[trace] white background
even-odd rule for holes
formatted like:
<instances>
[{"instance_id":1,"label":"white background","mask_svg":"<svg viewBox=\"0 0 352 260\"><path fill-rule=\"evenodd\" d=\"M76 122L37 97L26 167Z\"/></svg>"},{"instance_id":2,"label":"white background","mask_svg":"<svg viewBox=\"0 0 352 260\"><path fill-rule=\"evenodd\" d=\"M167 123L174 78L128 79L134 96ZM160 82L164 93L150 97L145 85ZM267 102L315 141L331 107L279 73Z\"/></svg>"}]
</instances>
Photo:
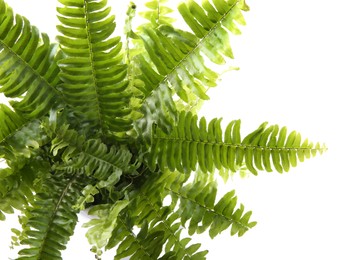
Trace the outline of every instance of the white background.
<instances>
[{"instance_id":1,"label":"white background","mask_svg":"<svg viewBox=\"0 0 352 260\"><path fill-rule=\"evenodd\" d=\"M352 2L348 0L298 0L294 1L280 0L247 0L252 10L245 14L247 26L242 29L243 36L233 38L236 59L234 64L240 67L241 71L225 74L219 87L210 91L211 101L205 103L202 112L208 118L223 117L225 122L238 118L242 119L243 133L253 130L264 121L282 126L286 125L290 130L298 130L303 136L315 141L325 142L330 149L327 153L308 161L286 174L264 173L244 179L236 178L226 187L235 188L240 200L247 208L254 211L252 219L258 221L258 225L241 238L231 238L227 232L213 240L207 239L205 235L196 239L203 243L203 249L209 249L208 259L238 259L242 260L263 259L279 260L314 259L334 259L345 260L352 259L352 243L351 174L351 113L352 109L350 89L352 82L352 14ZM54 0L7 0L17 12L26 16L44 32L49 32L53 40L55 35L55 8L56 4ZM73 237L63 257L65 259L94 259L88 248L82 230L76 230L81 236ZM0 224L1 241L0 246L0 259L7 259L10 233L8 231L14 220L10 218L8 222ZM117 14L119 25L123 22L124 5L129 1L109 0L120 7L113 9ZM112 259L112 255L106 255L105 259Z\"/></svg>"}]
</instances>

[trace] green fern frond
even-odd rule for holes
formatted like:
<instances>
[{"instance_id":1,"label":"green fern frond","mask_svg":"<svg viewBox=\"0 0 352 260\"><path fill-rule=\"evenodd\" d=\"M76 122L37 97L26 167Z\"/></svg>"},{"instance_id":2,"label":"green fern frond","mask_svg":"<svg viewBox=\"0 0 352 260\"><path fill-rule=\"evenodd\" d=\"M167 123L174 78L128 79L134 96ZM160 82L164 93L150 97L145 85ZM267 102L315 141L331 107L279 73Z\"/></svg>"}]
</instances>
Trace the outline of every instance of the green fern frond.
<instances>
[{"instance_id":1,"label":"green fern frond","mask_svg":"<svg viewBox=\"0 0 352 260\"><path fill-rule=\"evenodd\" d=\"M183 227L189 223L187 227L189 235L202 233L209 229L209 235L213 238L220 233L231 226L231 235L237 234L241 236L251 228L255 226L256 222L249 222L251 211L245 212L243 204L237 207L237 198L233 190L227 193L216 202L217 194L217 181L210 176L197 172L193 180L186 183L188 177L176 172L171 173L164 173L160 179L156 180L152 190L158 190L157 187L159 187L159 193L164 194L163 196L171 195L172 199L171 208L178 216Z\"/></svg>"},{"instance_id":2,"label":"green fern frond","mask_svg":"<svg viewBox=\"0 0 352 260\"><path fill-rule=\"evenodd\" d=\"M138 192L129 193L128 197L130 202L117 218L112 218L117 222L112 233L110 229L106 231L110 237L107 244L94 237L93 234L88 234L92 241L96 240L96 244L103 242L95 251L99 252L99 249L104 245L106 250L117 246L115 259L119 259L130 256L133 259L180 259L196 257L204 256L207 251L197 252L200 246L199 244L189 246L190 238L180 238L182 228L180 224L178 215L172 211L170 206L165 206L161 207L163 196L168 193L159 182L148 181L142 182L141 187ZM99 214L100 220L94 220L95 225L108 221L109 213L102 210ZM155 180L160 179L159 174L155 174L151 179ZM186 181L181 174L178 183ZM98 229L105 234L104 227ZM164 247L164 255L160 256Z\"/></svg>"},{"instance_id":3,"label":"green fern frond","mask_svg":"<svg viewBox=\"0 0 352 260\"><path fill-rule=\"evenodd\" d=\"M128 117L131 111L129 104L131 95L127 88L129 82L126 80L127 68L122 62L122 57L121 52L122 44L119 37L110 37L114 31L116 26L113 15L109 15L111 8L106 6L107 1L90 1L86 0L74 1L61 0L60 2L63 6L57 8L59 21L63 24L56 27L61 34L58 38L64 57L59 62L59 66L61 70L60 77L64 83L60 87L66 101L79 118L80 116L84 123L88 124L89 128L101 134L113 134L119 137L124 137L126 132L132 128L132 121Z\"/></svg>"},{"instance_id":4,"label":"green fern frond","mask_svg":"<svg viewBox=\"0 0 352 260\"><path fill-rule=\"evenodd\" d=\"M160 238L164 248L165 254L169 254L178 259L192 259L192 257L198 257L202 260L208 251L198 251L200 244L196 244L188 245L190 238L180 238L181 232L189 221L189 224L187 228L190 235L196 233L201 233L209 229L209 234L213 238L229 227L231 228L231 235L237 234L241 236L256 224L255 222L250 222L251 211L245 213L243 205L236 208L237 204L237 198L233 191L226 193L216 204L215 202L217 191L215 182L203 178L203 180L197 179L190 183L185 185L188 176L177 173L165 173L160 176L152 178L154 180L143 184L141 188L131 200L126 212L131 212L130 231L134 226L147 228L145 223L148 223L148 232L163 232L163 238ZM132 255L137 251L137 246L133 246L132 237L129 242L121 243L123 250L118 248L119 256L124 257ZM123 228L120 226L117 232L115 229L106 249L117 246L123 237L115 237L120 236ZM163 199L170 194L173 200L169 206L163 206Z\"/></svg>"},{"instance_id":5,"label":"green fern frond","mask_svg":"<svg viewBox=\"0 0 352 260\"><path fill-rule=\"evenodd\" d=\"M248 222L252 213L251 210L245 213L243 205L236 209L237 203L237 198L234 191L227 192L215 205L215 201L217 190L215 183L213 182L206 183L201 181L197 181L184 186L179 190L167 187L164 187L174 196L178 197L180 200L180 204L178 212L182 225L186 226L186 222L189 221L188 232L192 236L195 232L202 233L209 228L209 234L211 238L213 238L231 226L231 235L239 234L237 236L242 236L247 231L256 225L256 222Z\"/></svg>"},{"instance_id":6,"label":"green fern frond","mask_svg":"<svg viewBox=\"0 0 352 260\"><path fill-rule=\"evenodd\" d=\"M149 224L149 229L152 231L162 231L164 235L163 241L165 253L174 254L175 259L190 259L197 256L206 255L207 251L198 252L200 244L189 244L190 238L181 237L181 231L183 230L183 226L181 226L180 217L175 210L176 203L166 206L163 205L163 199L170 193L166 186L171 187L181 186L189 177L185 175L171 176L169 174L165 174L157 178L153 181L149 181L143 185L138 194L131 202L130 207L134 209L132 217L134 218L137 226L142 225L146 220ZM168 184L165 185L165 179Z\"/></svg>"},{"instance_id":7,"label":"green fern frond","mask_svg":"<svg viewBox=\"0 0 352 260\"><path fill-rule=\"evenodd\" d=\"M29 247L19 250L19 259L61 259L61 250L65 249L68 241L74 230L77 220L77 211L72 208L79 196L83 180L81 176L75 175L64 176L63 173L59 175L52 175L44 181L42 191L36 194L34 203L25 211L25 215L21 219L23 230L23 238L21 244Z\"/></svg>"},{"instance_id":8,"label":"green fern frond","mask_svg":"<svg viewBox=\"0 0 352 260\"><path fill-rule=\"evenodd\" d=\"M17 14L15 15L10 7L9 7L1 0L0 5L0 82L1 87L0 91L10 98L21 98L21 101L12 101L12 106L26 117L31 118L38 118L48 112L50 108L62 102L60 92L56 89L56 85L60 82L58 75L59 70L56 64L55 59L57 51L57 45L50 44L47 34L40 34L37 28L30 25L27 19Z\"/></svg>"},{"instance_id":9,"label":"green fern frond","mask_svg":"<svg viewBox=\"0 0 352 260\"><path fill-rule=\"evenodd\" d=\"M161 25L157 29L143 28L141 34L148 55L151 62L146 62L143 56L135 57L138 61L140 72L140 79L145 83L139 87L144 96L144 102L141 111L146 115L137 127L144 127L143 131L149 133L151 123L143 122L147 120L154 122L165 131L169 132L175 119L176 106L172 97L175 92L186 104L195 98L205 100L209 98L206 93L207 88L217 86L218 73L208 68L204 63L204 55L216 64L225 64L225 57L234 58L230 44L228 31L237 34L239 31L235 22L245 25L244 19L241 14L241 9L245 9L245 3L238 1L214 1L215 8L209 1L203 1L203 8L193 1L189 1L180 5L178 9L186 22L194 33L192 33L176 29L169 25Z\"/></svg>"},{"instance_id":10,"label":"green fern frond","mask_svg":"<svg viewBox=\"0 0 352 260\"><path fill-rule=\"evenodd\" d=\"M171 133L166 134L160 129L156 127L153 138L153 141L148 159L150 168L155 170L156 164L163 170L167 168L172 171L176 170L187 173L196 170L198 165L203 172L213 172L215 168L219 169L224 168L234 171L244 163L248 169L255 175L260 170L272 171L272 164L278 172L288 171L290 167L295 167L298 161L303 161L307 158L313 157L318 152L322 153L326 148L318 143L315 145L307 140L301 142L301 135L294 131L287 136L287 131L286 126L280 129L276 124L267 128L267 123L263 123L259 128L242 139L240 135L240 120L232 121L226 128L224 134L221 127L221 119L212 119L208 125L204 117L198 121L198 117L189 112L182 112L178 120Z\"/></svg>"},{"instance_id":11,"label":"green fern frond","mask_svg":"<svg viewBox=\"0 0 352 260\"><path fill-rule=\"evenodd\" d=\"M163 244L162 242L164 233L160 231L156 231L152 232L148 229L148 225L146 221L138 233L139 234L134 234L127 223L123 219L119 218L119 224L117 230L122 236L121 242L118 246L114 259L122 259L129 256L133 259L146 259L150 260L159 259L158 257L161 253ZM116 232L114 235L118 233Z\"/></svg>"},{"instance_id":12,"label":"green fern frond","mask_svg":"<svg viewBox=\"0 0 352 260\"><path fill-rule=\"evenodd\" d=\"M131 256L131 259L157 259L162 249L162 244L163 232L149 232L147 223L145 222L137 236L133 231L133 224L130 217L126 214L126 210L122 210L127 206L128 201L118 201L113 205L104 205L95 206L90 213L99 217L98 219L94 219L83 226L90 227L86 235L90 243L95 246L91 249L99 255L101 254L101 248L105 246L105 249L110 249L118 245L118 247L114 259L121 259L125 257ZM116 210L111 210L111 206L112 206ZM109 222L109 226L105 224Z\"/></svg>"}]
</instances>

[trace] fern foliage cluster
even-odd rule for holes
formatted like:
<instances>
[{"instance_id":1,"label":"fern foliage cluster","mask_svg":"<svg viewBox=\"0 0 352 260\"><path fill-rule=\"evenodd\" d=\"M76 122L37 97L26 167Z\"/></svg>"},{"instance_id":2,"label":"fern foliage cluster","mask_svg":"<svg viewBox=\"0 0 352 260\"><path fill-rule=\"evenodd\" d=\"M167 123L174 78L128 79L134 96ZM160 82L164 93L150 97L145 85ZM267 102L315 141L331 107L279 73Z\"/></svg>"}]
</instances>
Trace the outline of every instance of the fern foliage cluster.
<instances>
[{"instance_id":1,"label":"fern foliage cluster","mask_svg":"<svg viewBox=\"0 0 352 260\"><path fill-rule=\"evenodd\" d=\"M192 235L207 232L212 239L227 229L231 235L242 236L256 224L251 218L251 211L246 211L233 190L218 195L217 175L227 178L228 174L246 170L256 175L261 171L283 172L324 150L324 146L310 142L295 131L288 133L286 127L264 123L243 138L241 136L241 121L237 119L224 126L220 117L209 120L197 117L197 110L202 101L208 99L207 90L218 85L219 73L218 68L234 57L230 36L240 34L239 25L246 25L242 13L249 10L244 0L205 0L201 2L188 0L179 4L177 10L185 25L181 28L174 25L176 20L166 0L153 0L146 3L145 11L137 13L138 7L133 3L126 7L125 30L117 33L115 17L106 0L58 0L57 15L59 21L57 43L53 43L24 17L14 13L4 0L0 0L0 90L8 99L10 105L0 104L0 157L6 164L0 171L0 219L6 221L6 215L19 211L22 230L14 229L13 246L20 246L17 259L59 259L75 229L79 212L85 210L94 217L84 225L88 241L97 258L106 250L115 250L115 259L205 259L207 251L191 240ZM137 14L145 20L137 26L134 19Z\"/></svg>"}]
</instances>

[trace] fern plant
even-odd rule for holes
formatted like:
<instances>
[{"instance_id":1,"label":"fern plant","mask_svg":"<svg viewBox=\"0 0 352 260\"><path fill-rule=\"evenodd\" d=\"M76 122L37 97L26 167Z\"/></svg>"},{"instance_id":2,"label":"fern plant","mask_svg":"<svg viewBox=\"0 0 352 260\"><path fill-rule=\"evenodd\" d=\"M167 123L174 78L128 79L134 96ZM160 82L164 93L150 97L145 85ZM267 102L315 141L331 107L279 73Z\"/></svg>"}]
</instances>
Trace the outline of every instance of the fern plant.
<instances>
[{"instance_id":1,"label":"fern plant","mask_svg":"<svg viewBox=\"0 0 352 260\"><path fill-rule=\"evenodd\" d=\"M14 13L10 6L0 0L0 91L9 99L9 105L0 104L0 155L6 166L0 170L0 219L5 220L7 215L19 211L22 230L14 230L13 245L20 245L17 259L61 259L61 254L74 231L79 211L86 210L94 217L83 226L87 228L86 236L98 259L104 250L116 249L115 260L127 257L134 259L205 259L207 253L181 232L186 229L189 235L206 232L213 238L228 228L231 235L241 236L257 224L250 219L252 211L245 211L244 206L238 203L233 189L220 198L217 194L217 175L224 177L239 171L247 171L257 175L259 171L284 173L304 160L324 151L325 147L310 142L295 131L288 133L286 127L264 123L243 138L240 133L241 121L235 120L224 126L218 117L207 122L204 117L198 119L197 112L202 101L208 99L207 90L217 85L219 74L217 69L234 57L229 35L241 33L237 25L245 25L242 12L250 9L243 0L205 0L200 3L190 0L178 4L178 12L187 26L182 29L175 26L172 10L164 0L153 0L146 3L146 11L139 13L146 21L136 28L133 23L137 6L132 3L126 8L127 12L123 38L115 35L115 18L106 0L59 0L57 9L58 25L57 43L53 43L24 17Z\"/></svg>"}]
</instances>

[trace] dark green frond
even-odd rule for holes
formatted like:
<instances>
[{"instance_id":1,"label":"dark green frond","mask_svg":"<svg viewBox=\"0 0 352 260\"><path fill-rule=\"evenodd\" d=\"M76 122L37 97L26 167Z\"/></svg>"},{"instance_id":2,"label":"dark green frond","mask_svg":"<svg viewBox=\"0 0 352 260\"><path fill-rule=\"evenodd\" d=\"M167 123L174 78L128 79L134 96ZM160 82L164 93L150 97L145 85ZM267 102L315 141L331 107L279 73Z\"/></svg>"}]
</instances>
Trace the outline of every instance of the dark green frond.
<instances>
[{"instance_id":1,"label":"dark green frond","mask_svg":"<svg viewBox=\"0 0 352 260\"><path fill-rule=\"evenodd\" d=\"M175 206L163 206L163 199L169 192L164 189L164 183L160 180L159 175L154 173L154 176L150 178L147 182L144 182L138 191L133 192L129 194L130 202L124 211L120 213L119 220L121 223L117 225L110 238L106 248L110 249L117 246L117 253L114 259L119 259L130 256L134 259L197 259L203 259L207 251L197 252L201 244L190 244L190 238L181 238L181 232L183 228L179 220L179 216L173 210ZM175 180L174 185L182 183L187 180L186 175L180 175ZM140 232L135 232L136 228ZM164 252L162 254L162 248L164 248Z\"/></svg>"},{"instance_id":2,"label":"dark green frond","mask_svg":"<svg viewBox=\"0 0 352 260\"><path fill-rule=\"evenodd\" d=\"M181 237L181 231L187 226L188 232L191 236L195 233L202 233L207 230L212 238L219 234L227 228L231 228L231 235L238 234L240 237L257 223L249 221L252 212L244 212L243 205L237 206L237 198L232 190L226 194L216 202L217 189L215 181L204 178L195 178L193 182L185 184L189 176L178 173L165 173L157 175L145 182L135 195L131 194L131 200L127 208L120 217L124 217L125 225L118 225L112 234L107 246L108 249L118 245L117 256L121 257L134 256L138 251L142 243L132 231L136 227L141 228L140 232L144 232L150 234L161 232L160 242L156 248L163 246L165 253L164 257L171 256L175 259L191 259L197 257L202 260L208 251L198 251L201 244L189 244L191 240L190 238ZM171 196L172 200L170 204L164 204L164 200L167 196ZM130 236L130 239L125 239L124 236ZM153 259L159 259L157 254Z\"/></svg>"},{"instance_id":3,"label":"dark green frond","mask_svg":"<svg viewBox=\"0 0 352 260\"><path fill-rule=\"evenodd\" d=\"M76 201L80 193L82 186L82 177L75 175L66 176L62 175L52 175L47 179L43 183L42 191L36 194L34 203L27 209L24 217L22 217L22 224L24 231L22 235L25 237L20 243L29 247L19 250L19 259L61 259L61 250L65 249L68 241L74 230L77 220L77 211L72 208Z\"/></svg>"},{"instance_id":4,"label":"dark green frond","mask_svg":"<svg viewBox=\"0 0 352 260\"><path fill-rule=\"evenodd\" d=\"M216 86L218 74L205 65L204 55L215 64L225 64L225 57L234 58L230 44L228 31L238 33L236 23L245 24L240 10L244 8L244 3L239 1L213 1L216 8L208 1L203 1L203 8L193 1L188 1L179 5L179 11L191 29L193 33L176 29L169 25L162 25L155 29L151 29L147 27L142 27L141 34L148 57L136 57L140 72L139 77L145 84L137 86L144 95L144 102L141 110L146 117L141 121L153 121L163 129L168 131L172 128L171 124L175 118L175 104L172 97L175 92L180 99L187 103L191 103L194 98L205 100L209 98L206 93L208 88ZM142 131L149 133L148 127L153 123L141 122L137 127L144 127Z\"/></svg>"},{"instance_id":5,"label":"dark green frond","mask_svg":"<svg viewBox=\"0 0 352 260\"><path fill-rule=\"evenodd\" d=\"M122 62L120 37L110 37L114 31L116 26L113 15L109 15L110 11L110 7L106 7L107 1L92 1L88 0L70 1L61 0L60 2L63 6L57 8L59 21L63 24L56 27L62 35L58 36L59 43L64 54L64 58L59 61L59 66L61 70L60 77L64 83L60 87L64 95L65 100L69 104L71 109L93 130L103 134L113 134L123 138L126 132L131 129L131 120L128 116L131 110L129 105L131 94L127 88L129 83L126 78L127 68Z\"/></svg>"},{"instance_id":6,"label":"dark green frond","mask_svg":"<svg viewBox=\"0 0 352 260\"><path fill-rule=\"evenodd\" d=\"M221 124L221 119L212 119L208 125L204 117L200 119L188 112L182 112L171 133L166 135L161 129L156 128L153 137L153 142L150 149L149 160L149 166L153 169L158 165L162 170L167 168L172 171L176 169L181 172L187 172L194 171L199 167L204 172L212 172L215 168L219 169L223 168L235 171L244 163L249 170L255 175L260 170L272 171L273 166L279 172L288 171L291 166L295 167L298 161L302 161L313 156L318 152L322 153L326 147L321 147L319 143L315 145L307 140L301 142L301 135L293 130L287 137L286 126L280 129L276 124L267 128L267 123L263 123L259 128L242 139L240 135L240 120L233 121L227 126L225 132L222 131Z\"/></svg>"},{"instance_id":7,"label":"dark green frond","mask_svg":"<svg viewBox=\"0 0 352 260\"><path fill-rule=\"evenodd\" d=\"M12 104L16 111L21 111L26 117L37 118L49 112L49 109L61 102L60 93L56 90L56 86L60 81L58 75L59 70L56 64L55 59L57 51L57 45L50 44L47 34L40 34L37 28L30 25L27 19L17 14L15 15L10 7L9 7L1 0L0 5L0 89L9 98L21 98L21 101L12 101Z\"/></svg>"}]
</instances>

